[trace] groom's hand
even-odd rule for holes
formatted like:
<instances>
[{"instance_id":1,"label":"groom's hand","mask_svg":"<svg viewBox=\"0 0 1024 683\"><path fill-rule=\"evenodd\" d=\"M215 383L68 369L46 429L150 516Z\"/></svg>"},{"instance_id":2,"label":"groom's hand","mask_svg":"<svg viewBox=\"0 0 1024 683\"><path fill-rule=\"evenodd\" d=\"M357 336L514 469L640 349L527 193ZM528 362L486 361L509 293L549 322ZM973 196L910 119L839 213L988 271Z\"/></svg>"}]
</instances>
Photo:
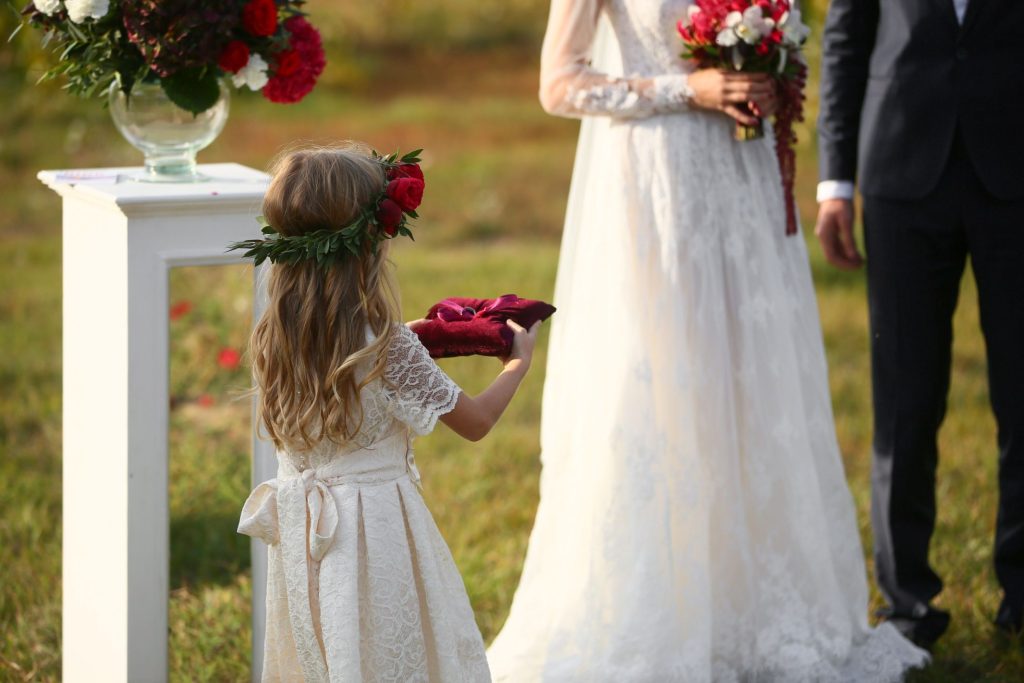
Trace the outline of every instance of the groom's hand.
<instances>
[{"instance_id":1,"label":"groom's hand","mask_svg":"<svg viewBox=\"0 0 1024 683\"><path fill-rule=\"evenodd\" d=\"M838 268L852 270L862 266L863 258L857 247L853 231L854 215L853 201L846 199L829 199L820 203L815 232L821 244L827 261Z\"/></svg>"}]
</instances>

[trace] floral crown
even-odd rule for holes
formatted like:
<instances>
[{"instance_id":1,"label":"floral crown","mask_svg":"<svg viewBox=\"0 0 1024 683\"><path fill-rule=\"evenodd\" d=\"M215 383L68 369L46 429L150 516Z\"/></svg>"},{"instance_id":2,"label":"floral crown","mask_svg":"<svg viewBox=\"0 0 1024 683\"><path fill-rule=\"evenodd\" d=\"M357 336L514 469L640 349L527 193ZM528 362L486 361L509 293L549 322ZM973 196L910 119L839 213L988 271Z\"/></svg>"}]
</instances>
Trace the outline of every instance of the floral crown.
<instances>
[{"instance_id":1,"label":"floral crown","mask_svg":"<svg viewBox=\"0 0 1024 683\"><path fill-rule=\"evenodd\" d=\"M378 243L401 235L414 239L407 220L418 217L416 210L421 203L425 184L420 165L420 149L401 156L397 152L385 157L372 151L372 158L384 167L386 179L382 190L362 208L354 220L342 227L324 228L300 235L290 236L282 235L261 216L257 218L266 237L233 243L228 247L228 251L245 249L244 257L253 259L257 266L268 260L273 263L294 263L305 260L314 261L321 267L326 268L350 255L360 255L368 248L376 255Z\"/></svg>"}]
</instances>

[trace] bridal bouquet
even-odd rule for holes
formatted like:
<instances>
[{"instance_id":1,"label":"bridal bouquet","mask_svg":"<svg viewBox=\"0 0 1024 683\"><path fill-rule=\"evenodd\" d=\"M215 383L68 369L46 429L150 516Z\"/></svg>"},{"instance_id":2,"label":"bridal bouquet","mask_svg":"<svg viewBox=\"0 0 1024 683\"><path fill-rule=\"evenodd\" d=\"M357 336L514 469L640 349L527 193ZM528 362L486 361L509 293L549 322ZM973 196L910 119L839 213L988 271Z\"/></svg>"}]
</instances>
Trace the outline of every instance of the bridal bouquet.
<instances>
[{"instance_id":1,"label":"bridal bouquet","mask_svg":"<svg viewBox=\"0 0 1024 683\"><path fill-rule=\"evenodd\" d=\"M787 215L787 234L795 234L797 230L793 189L795 174L795 142L794 123L803 120L803 106L807 67L800 54L811 30L802 21L799 9L789 0L696 0L688 9L687 18L679 21L677 27L684 44L683 58L696 62L700 68L715 68L773 75L779 87L781 102L774 118L775 143L784 187ZM762 126L750 127L738 123L736 133L737 140L750 140L763 136Z\"/></svg>"},{"instance_id":2,"label":"bridal bouquet","mask_svg":"<svg viewBox=\"0 0 1024 683\"><path fill-rule=\"evenodd\" d=\"M312 90L326 63L320 36L301 11L304 0L34 0L22 12L30 25L45 31L44 43L54 46L60 62L43 76L45 80L65 76L69 92L85 96L104 94L115 82L128 97L137 82L159 82L170 101L197 115L216 104L219 94L218 79L229 78L236 87L260 91L270 102L296 103Z\"/></svg>"}]
</instances>

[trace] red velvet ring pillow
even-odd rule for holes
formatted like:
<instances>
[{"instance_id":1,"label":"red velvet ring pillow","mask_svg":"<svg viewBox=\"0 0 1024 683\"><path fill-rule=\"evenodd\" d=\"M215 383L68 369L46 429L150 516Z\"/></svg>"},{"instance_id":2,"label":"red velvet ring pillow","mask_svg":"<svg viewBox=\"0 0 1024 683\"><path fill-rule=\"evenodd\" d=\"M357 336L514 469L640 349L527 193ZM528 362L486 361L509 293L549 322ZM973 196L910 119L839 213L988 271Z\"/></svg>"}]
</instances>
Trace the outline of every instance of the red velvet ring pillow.
<instances>
[{"instance_id":1,"label":"red velvet ring pillow","mask_svg":"<svg viewBox=\"0 0 1024 683\"><path fill-rule=\"evenodd\" d=\"M509 318L529 330L536 322L546 320L555 312L556 308L542 301L522 299L512 293L493 299L478 299L453 297L440 302L431 307L426 316L426 321L417 325L415 331L432 357L439 358L474 355L502 357L509 354L514 334L507 324Z\"/></svg>"}]
</instances>

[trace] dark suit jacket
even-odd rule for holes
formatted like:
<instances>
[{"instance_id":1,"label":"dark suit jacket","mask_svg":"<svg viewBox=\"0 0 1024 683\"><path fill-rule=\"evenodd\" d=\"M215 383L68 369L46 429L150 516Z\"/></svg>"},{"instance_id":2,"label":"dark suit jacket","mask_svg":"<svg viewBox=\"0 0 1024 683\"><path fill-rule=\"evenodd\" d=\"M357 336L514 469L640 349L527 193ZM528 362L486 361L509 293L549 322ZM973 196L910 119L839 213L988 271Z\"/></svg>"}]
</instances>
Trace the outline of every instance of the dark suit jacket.
<instances>
[{"instance_id":1,"label":"dark suit jacket","mask_svg":"<svg viewBox=\"0 0 1024 683\"><path fill-rule=\"evenodd\" d=\"M953 0L831 0L824 31L819 128L820 179L824 180L859 180L861 193L897 199L920 199L935 187L946 165L958 124L974 168L987 190L998 199L1024 199L1024 0L970 0L962 27L957 21Z\"/></svg>"}]
</instances>

